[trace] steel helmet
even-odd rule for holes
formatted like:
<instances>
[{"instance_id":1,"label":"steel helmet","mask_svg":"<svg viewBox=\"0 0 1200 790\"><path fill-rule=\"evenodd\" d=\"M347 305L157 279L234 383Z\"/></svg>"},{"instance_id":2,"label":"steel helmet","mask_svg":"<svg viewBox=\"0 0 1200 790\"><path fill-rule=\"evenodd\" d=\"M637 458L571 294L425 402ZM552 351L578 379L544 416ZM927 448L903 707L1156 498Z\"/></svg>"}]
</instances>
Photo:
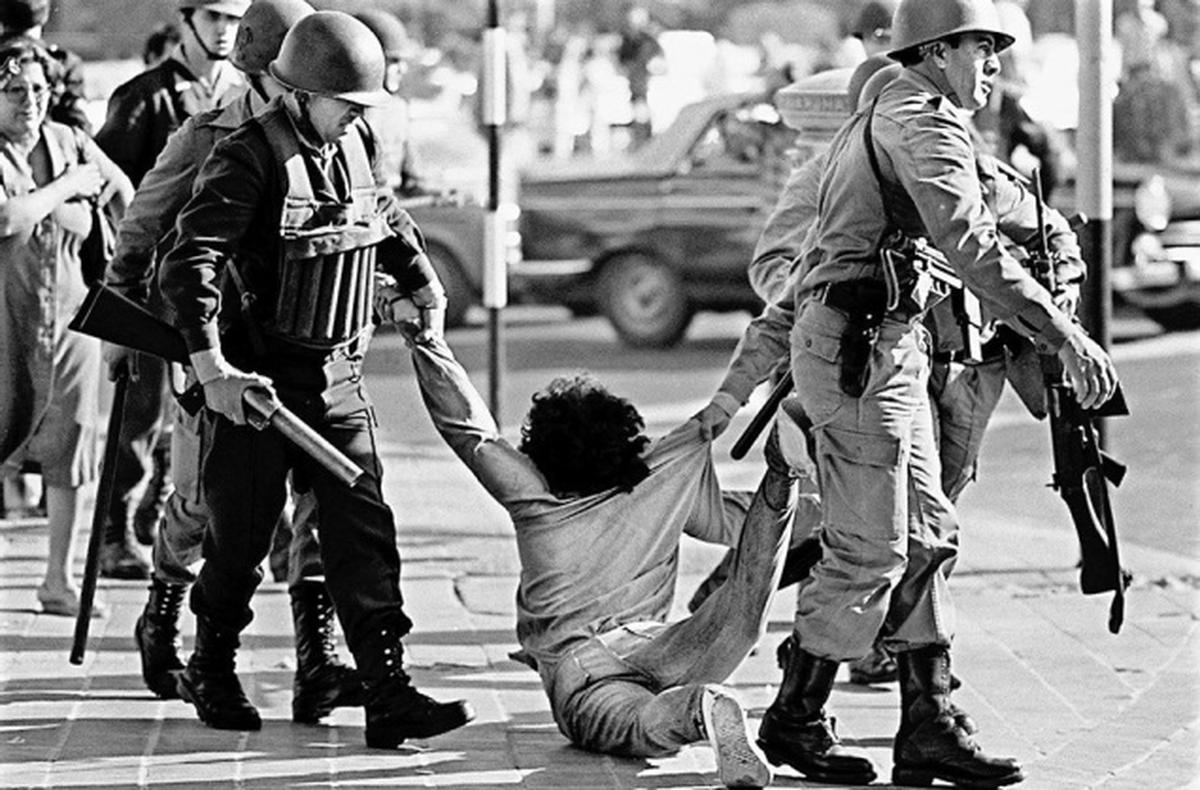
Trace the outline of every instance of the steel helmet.
<instances>
[{"instance_id":1,"label":"steel helmet","mask_svg":"<svg viewBox=\"0 0 1200 790\"><path fill-rule=\"evenodd\" d=\"M862 83L858 91L857 96L853 93L849 94L855 103L856 109L862 109L875 100L885 87L897 77L904 69L898 64L893 62L876 70Z\"/></svg>"},{"instance_id":2,"label":"steel helmet","mask_svg":"<svg viewBox=\"0 0 1200 790\"><path fill-rule=\"evenodd\" d=\"M1013 36L1004 30L997 10L992 0L901 0L893 21L892 49L887 55L897 60L901 54L920 46L955 34L974 33L988 34L994 37L997 53L1013 44Z\"/></svg>"},{"instance_id":3,"label":"steel helmet","mask_svg":"<svg viewBox=\"0 0 1200 790\"><path fill-rule=\"evenodd\" d=\"M257 75L265 72L269 63L278 56L284 38L289 29L301 19L313 13L315 9L304 0L254 0L239 23L237 38L230 59L231 63L242 72L251 75Z\"/></svg>"},{"instance_id":4,"label":"steel helmet","mask_svg":"<svg viewBox=\"0 0 1200 790\"><path fill-rule=\"evenodd\" d=\"M868 0L860 9L853 31L854 35L862 39L868 38L877 31L891 31L898 0Z\"/></svg>"},{"instance_id":5,"label":"steel helmet","mask_svg":"<svg viewBox=\"0 0 1200 790\"><path fill-rule=\"evenodd\" d=\"M250 5L250 0L177 0L177 10L182 11L204 9L240 18L245 14Z\"/></svg>"},{"instance_id":6,"label":"steel helmet","mask_svg":"<svg viewBox=\"0 0 1200 790\"><path fill-rule=\"evenodd\" d=\"M1 0L0 5L0 23L8 33L24 32L39 25L44 25L48 20L50 12L50 5L49 0Z\"/></svg>"},{"instance_id":7,"label":"steel helmet","mask_svg":"<svg viewBox=\"0 0 1200 790\"><path fill-rule=\"evenodd\" d=\"M268 66L271 76L288 88L318 95L341 99L359 105L378 106L390 98L384 89L385 59L380 42L367 26L346 13L334 11L317 11L298 21L285 35L278 57Z\"/></svg>"},{"instance_id":8,"label":"steel helmet","mask_svg":"<svg viewBox=\"0 0 1200 790\"><path fill-rule=\"evenodd\" d=\"M414 53L416 48L412 40L409 36L403 22L393 14L380 9L369 9L354 14L355 18L365 24L375 35L379 39L386 57L390 60L396 60L410 58Z\"/></svg>"},{"instance_id":9,"label":"steel helmet","mask_svg":"<svg viewBox=\"0 0 1200 790\"><path fill-rule=\"evenodd\" d=\"M874 99L885 84L895 78L901 69L899 65L884 55L878 54L864 61L855 68L848 83L847 92L851 109L861 108L865 103Z\"/></svg>"}]
</instances>

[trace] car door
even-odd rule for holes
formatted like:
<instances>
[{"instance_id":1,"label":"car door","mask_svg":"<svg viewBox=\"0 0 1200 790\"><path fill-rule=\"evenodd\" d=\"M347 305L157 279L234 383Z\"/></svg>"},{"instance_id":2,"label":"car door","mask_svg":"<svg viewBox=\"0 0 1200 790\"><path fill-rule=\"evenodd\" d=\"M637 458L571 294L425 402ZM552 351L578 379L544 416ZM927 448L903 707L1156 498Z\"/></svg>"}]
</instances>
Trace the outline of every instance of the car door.
<instances>
[{"instance_id":1,"label":"car door","mask_svg":"<svg viewBox=\"0 0 1200 790\"><path fill-rule=\"evenodd\" d=\"M790 138L773 107L763 101L716 109L673 175L663 182L660 221L662 232L679 252L679 258L689 290L698 295L697 301L715 306L727 298L737 303L750 297L745 272L759 234L787 173L782 141Z\"/></svg>"}]
</instances>

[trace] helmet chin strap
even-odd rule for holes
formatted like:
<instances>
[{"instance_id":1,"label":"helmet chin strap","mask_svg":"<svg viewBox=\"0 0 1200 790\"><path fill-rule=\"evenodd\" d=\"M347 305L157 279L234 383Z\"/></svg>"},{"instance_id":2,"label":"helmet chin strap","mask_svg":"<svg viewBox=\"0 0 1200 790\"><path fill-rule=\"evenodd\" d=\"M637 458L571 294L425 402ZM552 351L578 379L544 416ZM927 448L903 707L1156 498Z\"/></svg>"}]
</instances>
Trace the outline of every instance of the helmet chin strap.
<instances>
[{"instance_id":1,"label":"helmet chin strap","mask_svg":"<svg viewBox=\"0 0 1200 790\"><path fill-rule=\"evenodd\" d=\"M214 52L208 47L196 28L193 19L193 14L190 9L184 16L186 24L192 33L195 40L209 61L222 61L227 60L228 56L219 54Z\"/></svg>"}]
</instances>

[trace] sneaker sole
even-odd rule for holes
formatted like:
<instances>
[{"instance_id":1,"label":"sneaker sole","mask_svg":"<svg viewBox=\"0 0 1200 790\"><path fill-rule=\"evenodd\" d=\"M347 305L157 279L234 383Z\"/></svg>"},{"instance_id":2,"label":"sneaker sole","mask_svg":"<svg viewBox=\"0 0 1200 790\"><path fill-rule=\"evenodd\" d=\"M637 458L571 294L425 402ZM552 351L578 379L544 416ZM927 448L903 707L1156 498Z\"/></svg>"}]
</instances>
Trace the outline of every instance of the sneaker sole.
<instances>
[{"instance_id":1,"label":"sneaker sole","mask_svg":"<svg viewBox=\"0 0 1200 790\"><path fill-rule=\"evenodd\" d=\"M770 784L772 777L771 771L765 757L749 738L744 713L739 703L733 698L713 693L702 705L706 732L716 756L718 779L728 788L763 788Z\"/></svg>"}]
</instances>

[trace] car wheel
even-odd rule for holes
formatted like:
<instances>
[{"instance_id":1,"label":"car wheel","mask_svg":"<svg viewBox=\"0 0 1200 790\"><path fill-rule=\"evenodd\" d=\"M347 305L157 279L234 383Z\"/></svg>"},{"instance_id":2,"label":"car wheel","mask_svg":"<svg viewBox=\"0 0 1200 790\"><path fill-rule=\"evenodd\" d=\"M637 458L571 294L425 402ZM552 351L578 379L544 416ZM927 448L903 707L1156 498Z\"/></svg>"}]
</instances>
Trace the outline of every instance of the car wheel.
<instances>
[{"instance_id":1,"label":"car wheel","mask_svg":"<svg viewBox=\"0 0 1200 790\"><path fill-rule=\"evenodd\" d=\"M614 259L605 267L600 283L600 297L601 311L610 320L622 341L634 347L666 347L676 344L683 336L690 322L692 311L679 276L669 267L649 255L631 254Z\"/></svg>"},{"instance_id":2,"label":"car wheel","mask_svg":"<svg viewBox=\"0 0 1200 790\"><path fill-rule=\"evenodd\" d=\"M463 272L462 264L450 250L440 244L430 243L427 247L427 254L446 292L447 298L447 306L445 324L447 328L459 327L465 324L466 316L469 306L476 301L474 290Z\"/></svg>"},{"instance_id":3,"label":"car wheel","mask_svg":"<svg viewBox=\"0 0 1200 790\"><path fill-rule=\"evenodd\" d=\"M1200 328L1200 304L1194 303L1184 303L1168 307L1154 308L1143 308L1146 315L1169 331L1176 331L1191 330Z\"/></svg>"}]
</instances>

